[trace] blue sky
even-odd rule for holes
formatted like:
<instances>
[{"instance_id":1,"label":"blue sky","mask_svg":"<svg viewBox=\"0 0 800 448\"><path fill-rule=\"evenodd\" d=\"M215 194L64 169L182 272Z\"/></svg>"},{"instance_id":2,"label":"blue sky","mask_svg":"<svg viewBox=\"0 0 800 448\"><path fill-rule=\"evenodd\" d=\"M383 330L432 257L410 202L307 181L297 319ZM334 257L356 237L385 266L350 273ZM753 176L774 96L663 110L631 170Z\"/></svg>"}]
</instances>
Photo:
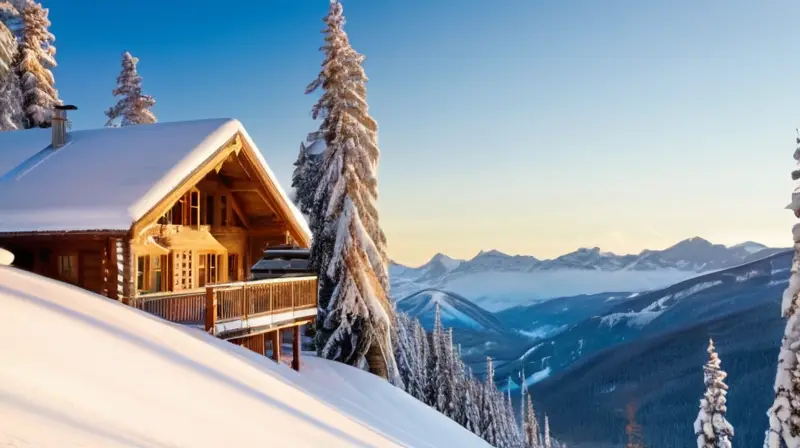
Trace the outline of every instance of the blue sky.
<instances>
[{"instance_id":1,"label":"blue sky","mask_svg":"<svg viewBox=\"0 0 800 448\"><path fill-rule=\"evenodd\" d=\"M800 67L796 26L800 3L788 0L766 2L663 0L551 1L343 0L353 47L365 54L370 112L379 123L381 216L393 259L412 264L421 263L438 251L465 258L489 248L547 258L588 245L623 253L663 247L693 235L729 245L749 239L775 245L790 246L791 213L781 209L790 200L794 129L800 125ZM270 0L234 2L139 0L102 1L47 0L57 47L56 85L63 99L80 107L72 116L74 129L102 127L123 49L139 57L144 90L155 97L160 122L226 116L241 119L286 187L301 139L317 126L309 117L314 99L302 92L319 71L322 21L327 9L327 0Z\"/></svg>"}]
</instances>

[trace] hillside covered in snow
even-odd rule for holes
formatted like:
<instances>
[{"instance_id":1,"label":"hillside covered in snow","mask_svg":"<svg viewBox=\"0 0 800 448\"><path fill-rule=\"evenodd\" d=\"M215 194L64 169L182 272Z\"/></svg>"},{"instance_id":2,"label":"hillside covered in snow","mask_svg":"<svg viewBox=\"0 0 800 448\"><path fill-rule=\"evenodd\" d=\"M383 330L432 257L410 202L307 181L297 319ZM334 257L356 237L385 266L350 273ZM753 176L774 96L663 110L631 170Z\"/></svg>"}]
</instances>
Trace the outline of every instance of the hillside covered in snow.
<instances>
[{"instance_id":1,"label":"hillside covered in snow","mask_svg":"<svg viewBox=\"0 0 800 448\"><path fill-rule=\"evenodd\" d=\"M31 447L125 446L130 447L346 446L375 447L483 447L488 445L457 424L374 375L340 364L308 356L303 358L299 373L250 351L215 338L200 331L171 324L124 305L74 287L0 265L0 298L4 319L0 334L0 446Z\"/></svg>"},{"instance_id":2,"label":"hillside covered in snow","mask_svg":"<svg viewBox=\"0 0 800 448\"><path fill-rule=\"evenodd\" d=\"M766 257L785 249L770 248L756 242L748 242L728 247L695 237L680 242L664 250L645 250L638 254L622 255L602 251L598 248L583 248L550 260L541 260L533 256L509 255L496 250L482 251L471 260L457 260L439 253L421 267L410 267L394 263L390 267L392 298L399 300L426 289L433 288L465 297L488 311L494 312L551 298L624 291L630 293L662 288L704 273L728 268Z\"/></svg>"}]
</instances>

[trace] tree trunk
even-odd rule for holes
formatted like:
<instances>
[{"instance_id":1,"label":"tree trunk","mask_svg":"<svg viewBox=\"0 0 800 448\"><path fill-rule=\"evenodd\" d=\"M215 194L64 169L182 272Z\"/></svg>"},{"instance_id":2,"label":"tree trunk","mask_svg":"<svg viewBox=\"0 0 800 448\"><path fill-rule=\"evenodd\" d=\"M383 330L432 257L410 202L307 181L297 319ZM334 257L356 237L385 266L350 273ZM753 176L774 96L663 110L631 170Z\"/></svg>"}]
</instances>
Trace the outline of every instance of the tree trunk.
<instances>
[{"instance_id":1,"label":"tree trunk","mask_svg":"<svg viewBox=\"0 0 800 448\"><path fill-rule=\"evenodd\" d=\"M388 379L388 371L383 351L377 341L374 340L366 354L366 358L369 369L370 372L384 379Z\"/></svg>"}]
</instances>

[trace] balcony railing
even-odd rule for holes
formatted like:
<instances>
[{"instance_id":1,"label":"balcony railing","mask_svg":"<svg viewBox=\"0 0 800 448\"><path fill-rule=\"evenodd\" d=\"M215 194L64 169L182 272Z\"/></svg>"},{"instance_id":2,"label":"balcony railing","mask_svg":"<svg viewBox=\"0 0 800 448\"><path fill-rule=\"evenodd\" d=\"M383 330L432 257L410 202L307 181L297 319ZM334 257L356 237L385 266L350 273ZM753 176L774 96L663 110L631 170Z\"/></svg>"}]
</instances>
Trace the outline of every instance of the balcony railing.
<instances>
[{"instance_id":1,"label":"balcony railing","mask_svg":"<svg viewBox=\"0 0 800 448\"><path fill-rule=\"evenodd\" d=\"M317 306L317 278L312 276L269 279L256 281L209 285L203 290L197 290L145 295L131 300L130 305L166 320L184 325L201 326L208 332L224 337L232 337L250 333L259 329L272 327L302 319L307 319L316 316Z\"/></svg>"}]
</instances>

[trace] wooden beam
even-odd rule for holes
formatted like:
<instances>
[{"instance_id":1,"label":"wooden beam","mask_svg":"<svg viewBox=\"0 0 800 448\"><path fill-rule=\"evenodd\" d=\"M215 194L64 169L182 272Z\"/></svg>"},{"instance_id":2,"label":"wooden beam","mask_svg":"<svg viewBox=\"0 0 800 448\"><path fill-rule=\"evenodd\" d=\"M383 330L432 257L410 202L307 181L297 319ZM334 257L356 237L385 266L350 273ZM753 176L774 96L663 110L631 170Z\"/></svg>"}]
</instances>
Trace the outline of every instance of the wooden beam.
<instances>
[{"instance_id":1,"label":"wooden beam","mask_svg":"<svg viewBox=\"0 0 800 448\"><path fill-rule=\"evenodd\" d=\"M279 329L270 333L271 342L272 348L272 358L275 362L280 363L281 359L281 348L280 339L281 330Z\"/></svg>"},{"instance_id":2,"label":"wooden beam","mask_svg":"<svg viewBox=\"0 0 800 448\"><path fill-rule=\"evenodd\" d=\"M118 268L117 264L118 260L117 251L117 240L109 237L107 245L107 261L106 259L107 267L108 297L114 299L118 299Z\"/></svg>"},{"instance_id":3,"label":"wooden beam","mask_svg":"<svg viewBox=\"0 0 800 448\"><path fill-rule=\"evenodd\" d=\"M294 326L292 329L293 336L292 341L293 356L292 363L292 368L297 371L299 371L300 365L300 326Z\"/></svg>"},{"instance_id":4,"label":"wooden beam","mask_svg":"<svg viewBox=\"0 0 800 448\"><path fill-rule=\"evenodd\" d=\"M206 299L205 322L205 331L212 335L216 334L217 308L217 300L216 293L213 286L206 286Z\"/></svg>"},{"instance_id":5,"label":"wooden beam","mask_svg":"<svg viewBox=\"0 0 800 448\"><path fill-rule=\"evenodd\" d=\"M250 227L249 221L245 214L240 207L237 201L233 195L230 196L231 202L232 210L237 214L245 227L248 228Z\"/></svg>"},{"instance_id":6,"label":"wooden beam","mask_svg":"<svg viewBox=\"0 0 800 448\"><path fill-rule=\"evenodd\" d=\"M229 189L234 192L240 191L249 192L257 192L260 190L260 186L257 182L249 181L237 180L233 180L229 186Z\"/></svg>"},{"instance_id":7,"label":"wooden beam","mask_svg":"<svg viewBox=\"0 0 800 448\"><path fill-rule=\"evenodd\" d=\"M123 289L123 298L128 300L132 299L135 295L134 275L135 269L135 255L132 249L132 241L130 237L124 238L122 244L123 254Z\"/></svg>"}]
</instances>

